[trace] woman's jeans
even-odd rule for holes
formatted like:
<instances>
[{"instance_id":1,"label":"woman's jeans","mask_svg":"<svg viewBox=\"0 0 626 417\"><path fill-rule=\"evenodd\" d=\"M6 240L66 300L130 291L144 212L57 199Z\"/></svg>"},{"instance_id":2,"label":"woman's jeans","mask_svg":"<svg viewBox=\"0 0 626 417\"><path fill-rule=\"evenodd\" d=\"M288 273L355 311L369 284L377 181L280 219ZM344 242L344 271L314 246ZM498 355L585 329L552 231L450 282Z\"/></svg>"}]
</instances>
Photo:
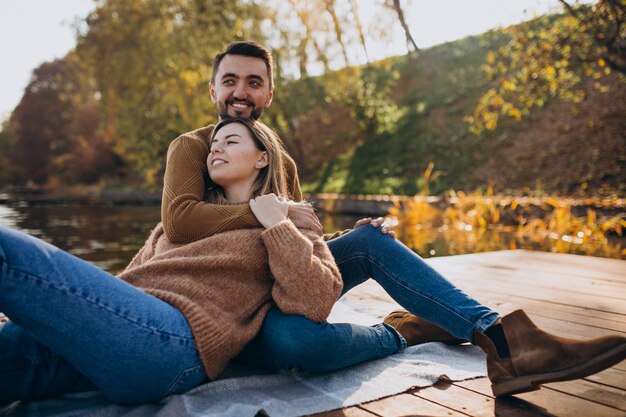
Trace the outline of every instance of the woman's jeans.
<instances>
[{"instance_id":1,"label":"woman's jeans","mask_svg":"<svg viewBox=\"0 0 626 417\"><path fill-rule=\"evenodd\" d=\"M409 311L445 329L455 336L471 341L476 331L483 332L499 319L498 314L474 300L453 285L398 240L381 232L381 227L375 228L367 224L327 242L341 273L344 285L343 294L370 278L375 279L395 301ZM286 314L274 307L269 313L259 334L244 350L238 359L247 364L282 369L294 368L316 372L334 370L365 361L390 355L406 347L406 341L391 326L380 324L370 327L348 324L315 323L303 317Z\"/></svg>"},{"instance_id":2,"label":"woman's jeans","mask_svg":"<svg viewBox=\"0 0 626 417\"><path fill-rule=\"evenodd\" d=\"M0 325L0 405L23 399L38 399L69 392L99 389L111 400L121 403L142 403L155 401L170 394L184 392L203 382L206 376L198 355L189 326L180 312L166 303L71 255L40 240L0 226L0 310L10 318L9 322Z\"/></svg>"},{"instance_id":3,"label":"woman's jeans","mask_svg":"<svg viewBox=\"0 0 626 417\"><path fill-rule=\"evenodd\" d=\"M100 389L111 400L123 403L137 403L154 401L167 395L186 391L204 382L205 376L187 321L175 308L125 283L96 267L30 236L0 226L0 308L12 321L0 326L0 404L20 399L35 399L67 392ZM404 308L441 326L456 336L470 340L475 331L483 331L498 319L497 314L465 295L437 273L397 240L380 232L380 228L364 225L328 243L344 279L344 292L372 277ZM315 323L303 317L285 314L274 307L269 313L260 332L239 357L240 361L257 366L282 369L294 368L309 371L330 371L397 352L406 346L406 341L390 326L382 324L369 327L349 324Z\"/></svg>"}]
</instances>

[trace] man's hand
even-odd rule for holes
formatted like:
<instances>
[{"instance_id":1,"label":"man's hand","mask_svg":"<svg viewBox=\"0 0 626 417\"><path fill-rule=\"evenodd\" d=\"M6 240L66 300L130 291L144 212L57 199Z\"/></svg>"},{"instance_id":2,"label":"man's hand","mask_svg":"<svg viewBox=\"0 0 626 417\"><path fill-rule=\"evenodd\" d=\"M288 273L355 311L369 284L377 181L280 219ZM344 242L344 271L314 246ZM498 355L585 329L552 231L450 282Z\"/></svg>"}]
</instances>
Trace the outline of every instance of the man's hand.
<instances>
[{"instance_id":1,"label":"man's hand","mask_svg":"<svg viewBox=\"0 0 626 417\"><path fill-rule=\"evenodd\" d=\"M369 224L376 228L382 225L381 232L383 234L388 234L395 238L395 233L389 226L384 224L384 218L380 217L373 219L369 217L358 220L355 224L354 228L356 228L364 225Z\"/></svg>"},{"instance_id":2,"label":"man's hand","mask_svg":"<svg viewBox=\"0 0 626 417\"><path fill-rule=\"evenodd\" d=\"M288 207L288 216L297 228L309 229L321 235L323 232L322 226L311 204L310 203L289 201Z\"/></svg>"},{"instance_id":3,"label":"man's hand","mask_svg":"<svg viewBox=\"0 0 626 417\"><path fill-rule=\"evenodd\" d=\"M263 195L250 200L249 204L252 211L259 221L265 228L269 228L286 219L288 212L288 204L286 200L278 198L275 194L271 193L272 194Z\"/></svg>"}]
</instances>

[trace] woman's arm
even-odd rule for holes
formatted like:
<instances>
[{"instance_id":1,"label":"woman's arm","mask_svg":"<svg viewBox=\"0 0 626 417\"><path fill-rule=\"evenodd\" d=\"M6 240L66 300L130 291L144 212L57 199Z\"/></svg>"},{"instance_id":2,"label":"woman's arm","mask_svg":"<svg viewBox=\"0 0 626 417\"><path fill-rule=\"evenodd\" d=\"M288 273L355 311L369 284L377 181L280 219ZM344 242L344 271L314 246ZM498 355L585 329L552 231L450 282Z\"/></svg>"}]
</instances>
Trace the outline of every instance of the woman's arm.
<instances>
[{"instance_id":1,"label":"woman's arm","mask_svg":"<svg viewBox=\"0 0 626 417\"><path fill-rule=\"evenodd\" d=\"M287 216L289 204L286 199L276 197L273 193L255 198L250 201L251 210L266 229L261 236L268 252L269 267L275 279L272 291L273 298L278 307L285 313L302 315L316 322L322 322L327 318L342 289L343 283L332 254L322 239L321 233L316 233L308 229L301 232Z\"/></svg>"},{"instance_id":2,"label":"woman's arm","mask_svg":"<svg viewBox=\"0 0 626 417\"><path fill-rule=\"evenodd\" d=\"M340 273L330 251L320 235L307 230L300 232L291 221L287 219L264 231L262 237L268 252L270 270L276 280L272 290L272 296L280 310L286 313L301 315L317 322L326 320L333 306L340 295L343 285Z\"/></svg>"},{"instance_id":3,"label":"woman's arm","mask_svg":"<svg viewBox=\"0 0 626 417\"><path fill-rule=\"evenodd\" d=\"M229 205L210 204L203 201L206 187L205 178L207 178L206 161L209 149L207 144L214 126L209 126L181 136L174 140L168 150L161 209L161 215L165 234L171 243L186 243L226 231L261 226L247 204ZM301 192L294 161L290 157L285 160L288 177L289 192L294 200L301 200Z\"/></svg>"}]
</instances>

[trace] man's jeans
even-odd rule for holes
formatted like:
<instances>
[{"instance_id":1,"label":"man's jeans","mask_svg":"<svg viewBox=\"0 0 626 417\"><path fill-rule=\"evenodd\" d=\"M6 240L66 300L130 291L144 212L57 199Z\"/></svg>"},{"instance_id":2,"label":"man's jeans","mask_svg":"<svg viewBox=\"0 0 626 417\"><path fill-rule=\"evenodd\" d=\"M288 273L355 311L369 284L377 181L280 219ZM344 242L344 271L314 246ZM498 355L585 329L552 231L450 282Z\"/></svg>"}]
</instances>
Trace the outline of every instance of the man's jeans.
<instances>
[{"instance_id":1,"label":"man's jeans","mask_svg":"<svg viewBox=\"0 0 626 417\"><path fill-rule=\"evenodd\" d=\"M30 399L98 388L111 400L124 403L137 403L153 401L170 394L183 392L202 383L206 379L187 322L175 308L125 283L94 266L30 236L0 226L0 308L12 321L0 327L0 404L19 399ZM328 243L342 274L345 292L369 278L374 278L403 307L445 328L455 335L469 340L475 331L483 331L498 319L497 314L465 295L428 266L416 255L395 239L380 232L380 228L364 225ZM406 346L405 340L391 327L383 324L370 327L347 324L318 324L299 316L287 315L274 308L269 313L260 332L239 357L243 362L257 366L284 369L296 368L307 371L329 371L395 353Z\"/></svg>"}]
</instances>

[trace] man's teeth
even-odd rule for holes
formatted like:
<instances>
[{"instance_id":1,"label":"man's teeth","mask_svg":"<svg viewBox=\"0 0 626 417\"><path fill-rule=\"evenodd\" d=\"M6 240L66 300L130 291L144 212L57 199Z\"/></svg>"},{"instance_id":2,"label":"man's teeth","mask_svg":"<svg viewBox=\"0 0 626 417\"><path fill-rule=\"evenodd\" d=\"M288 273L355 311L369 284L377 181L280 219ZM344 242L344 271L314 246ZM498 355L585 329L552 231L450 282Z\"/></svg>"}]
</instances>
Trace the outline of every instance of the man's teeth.
<instances>
[{"instance_id":1,"label":"man's teeth","mask_svg":"<svg viewBox=\"0 0 626 417\"><path fill-rule=\"evenodd\" d=\"M249 107L245 104L237 103L233 103L233 106L238 108L242 108L243 109Z\"/></svg>"}]
</instances>

